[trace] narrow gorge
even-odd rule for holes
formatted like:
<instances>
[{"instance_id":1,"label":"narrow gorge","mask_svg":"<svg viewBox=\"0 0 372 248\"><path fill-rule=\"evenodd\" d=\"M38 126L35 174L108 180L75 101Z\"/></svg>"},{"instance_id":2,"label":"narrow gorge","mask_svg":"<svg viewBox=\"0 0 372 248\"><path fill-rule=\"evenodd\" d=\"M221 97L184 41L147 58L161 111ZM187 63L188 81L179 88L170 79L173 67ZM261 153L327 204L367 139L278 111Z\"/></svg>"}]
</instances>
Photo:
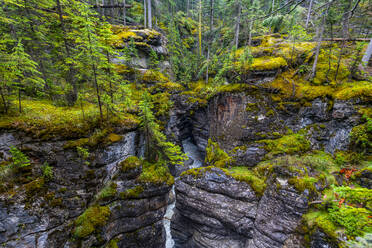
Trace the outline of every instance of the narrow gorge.
<instances>
[{"instance_id":1,"label":"narrow gorge","mask_svg":"<svg viewBox=\"0 0 372 248\"><path fill-rule=\"evenodd\" d=\"M346 248L372 247L372 68L369 18L370 10L369 1L227 1L223 0L201 1L31 1L6 0L0 3L0 38L0 183L0 247L9 248ZM353 36L346 36L347 29Z\"/></svg>"}]
</instances>

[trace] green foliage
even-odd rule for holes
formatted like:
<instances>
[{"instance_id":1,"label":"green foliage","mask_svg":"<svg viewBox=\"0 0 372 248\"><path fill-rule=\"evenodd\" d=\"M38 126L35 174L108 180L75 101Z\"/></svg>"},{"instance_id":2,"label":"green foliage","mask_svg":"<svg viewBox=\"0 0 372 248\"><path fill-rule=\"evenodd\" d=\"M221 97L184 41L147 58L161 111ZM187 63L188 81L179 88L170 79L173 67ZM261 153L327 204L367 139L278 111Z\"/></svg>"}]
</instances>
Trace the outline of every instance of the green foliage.
<instances>
[{"instance_id":1,"label":"green foliage","mask_svg":"<svg viewBox=\"0 0 372 248\"><path fill-rule=\"evenodd\" d=\"M42 166L42 168L41 166L43 176L45 180L51 180L53 177L53 167L49 166L49 165L46 161Z\"/></svg>"},{"instance_id":2,"label":"green foliage","mask_svg":"<svg viewBox=\"0 0 372 248\"><path fill-rule=\"evenodd\" d=\"M333 222L338 224L342 226L346 229L346 234L352 237L361 236L365 232L371 232L372 230L371 221L369 217L371 212L364 208L358 208L350 206L345 206L339 207L335 206L335 207L329 209L329 215Z\"/></svg>"},{"instance_id":3,"label":"green foliage","mask_svg":"<svg viewBox=\"0 0 372 248\"><path fill-rule=\"evenodd\" d=\"M304 130L297 132L299 133L294 133L290 130L289 130L287 135L275 140L263 140L260 142L265 143L265 149L269 152L266 156L269 158L271 158L277 155L284 154L289 154L302 153L308 151L310 148L310 142L307 140L306 135Z\"/></svg>"},{"instance_id":4,"label":"green foliage","mask_svg":"<svg viewBox=\"0 0 372 248\"><path fill-rule=\"evenodd\" d=\"M152 111L153 105L149 94L146 92L144 92L142 101L138 104L141 111L140 115L141 123L141 127L144 133L145 139L145 157L149 162L164 161L174 165L182 163L183 161L187 159L186 155L182 153L180 147L171 143L166 141L166 137L160 130L160 126L156 121Z\"/></svg>"},{"instance_id":5,"label":"green foliage","mask_svg":"<svg viewBox=\"0 0 372 248\"><path fill-rule=\"evenodd\" d=\"M354 127L353 128L350 134L350 141L353 147L359 151L364 152L369 151L372 147L372 118L370 118L365 115L364 117L367 121L365 123Z\"/></svg>"},{"instance_id":6,"label":"green foliage","mask_svg":"<svg viewBox=\"0 0 372 248\"><path fill-rule=\"evenodd\" d=\"M104 226L108 220L111 214L111 212L108 206L93 206L88 208L85 212L76 219L74 223L75 225L74 233L73 233L75 237L80 239L86 237L95 232L97 228Z\"/></svg>"},{"instance_id":7,"label":"green foliage","mask_svg":"<svg viewBox=\"0 0 372 248\"><path fill-rule=\"evenodd\" d=\"M261 177L257 175L257 171L255 171L247 167L233 167L223 171L227 172L226 173L226 174L231 176L237 180L242 181L248 183L257 194L260 198L262 196L266 188L265 178L261 178Z\"/></svg>"},{"instance_id":8,"label":"green foliage","mask_svg":"<svg viewBox=\"0 0 372 248\"><path fill-rule=\"evenodd\" d=\"M220 148L217 142L214 142L210 139L209 138L208 143L208 144L206 148L206 153L205 162L207 166L214 166L222 168L231 166L233 162L232 158L223 150Z\"/></svg>"},{"instance_id":9,"label":"green foliage","mask_svg":"<svg viewBox=\"0 0 372 248\"><path fill-rule=\"evenodd\" d=\"M31 163L30 162L29 158L23 153L20 150L13 146L10 147L10 152L12 156L12 158L11 167L16 170L20 168L30 166Z\"/></svg>"},{"instance_id":10,"label":"green foliage","mask_svg":"<svg viewBox=\"0 0 372 248\"><path fill-rule=\"evenodd\" d=\"M139 178L138 178L140 182L145 183L162 184L166 184L170 186L174 184L174 178L170 173L168 168L165 163L161 161L156 163L151 163L144 161L143 166L142 172Z\"/></svg>"},{"instance_id":11,"label":"green foliage","mask_svg":"<svg viewBox=\"0 0 372 248\"><path fill-rule=\"evenodd\" d=\"M85 161L89 158L90 154L88 149L83 147L77 146L76 149L77 152L79 157L80 157L81 164L89 165L90 163L87 161Z\"/></svg>"},{"instance_id":12,"label":"green foliage","mask_svg":"<svg viewBox=\"0 0 372 248\"><path fill-rule=\"evenodd\" d=\"M124 161L120 162L120 167L122 172L124 172L124 173L140 167L142 165L142 161L135 156L131 156L127 158Z\"/></svg>"},{"instance_id":13,"label":"green foliage","mask_svg":"<svg viewBox=\"0 0 372 248\"><path fill-rule=\"evenodd\" d=\"M110 182L100 191L96 197L99 200L107 200L115 196L117 192L117 184L113 182Z\"/></svg>"},{"instance_id":14,"label":"green foliage","mask_svg":"<svg viewBox=\"0 0 372 248\"><path fill-rule=\"evenodd\" d=\"M140 195L144 190L144 188L140 185L139 185L133 188L129 189L128 189L125 191L120 193L120 198L123 199L129 199L138 198Z\"/></svg>"},{"instance_id":15,"label":"green foliage","mask_svg":"<svg viewBox=\"0 0 372 248\"><path fill-rule=\"evenodd\" d=\"M361 187L354 187L352 188L348 186L341 186L339 187L333 187L334 192L339 195L340 198L342 198L346 199L347 203L359 205L365 205L365 207L371 209L372 207L372 189L369 189Z\"/></svg>"}]
</instances>

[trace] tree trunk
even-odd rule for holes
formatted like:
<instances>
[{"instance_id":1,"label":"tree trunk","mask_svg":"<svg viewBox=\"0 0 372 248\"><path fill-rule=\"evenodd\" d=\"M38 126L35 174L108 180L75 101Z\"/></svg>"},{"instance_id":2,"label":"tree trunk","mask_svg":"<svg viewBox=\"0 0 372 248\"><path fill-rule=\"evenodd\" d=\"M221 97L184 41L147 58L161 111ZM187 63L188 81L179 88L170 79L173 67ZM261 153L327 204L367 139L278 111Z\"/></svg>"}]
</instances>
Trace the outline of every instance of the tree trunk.
<instances>
[{"instance_id":1,"label":"tree trunk","mask_svg":"<svg viewBox=\"0 0 372 248\"><path fill-rule=\"evenodd\" d=\"M22 113L21 96L21 89L18 89L18 95L19 109L19 113Z\"/></svg>"},{"instance_id":2,"label":"tree trunk","mask_svg":"<svg viewBox=\"0 0 372 248\"><path fill-rule=\"evenodd\" d=\"M0 93L3 103L4 109L4 113L7 114L8 112L8 106L7 102L5 98L5 93L3 91L3 87L0 87Z\"/></svg>"},{"instance_id":3,"label":"tree trunk","mask_svg":"<svg viewBox=\"0 0 372 248\"><path fill-rule=\"evenodd\" d=\"M326 80L329 81L329 78L328 78L330 70L331 70L331 60L332 52L333 42L331 42L331 45L329 47L329 53L328 64L328 68L325 78L326 76ZM330 27L330 33L332 40L333 38L333 25L331 22Z\"/></svg>"},{"instance_id":4,"label":"tree trunk","mask_svg":"<svg viewBox=\"0 0 372 248\"><path fill-rule=\"evenodd\" d=\"M239 40L240 27L241 15L241 5L240 0L238 1L237 14L235 26L235 30L234 41L233 45L237 48L238 48Z\"/></svg>"},{"instance_id":5,"label":"tree trunk","mask_svg":"<svg viewBox=\"0 0 372 248\"><path fill-rule=\"evenodd\" d=\"M249 33L248 46L251 46L252 40L252 34L253 22L255 21L251 20L249 24Z\"/></svg>"},{"instance_id":6,"label":"tree trunk","mask_svg":"<svg viewBox=\"0 0 372 248\"><path fill-rule=\"evenodd\" d=\"M209 70L210 58L210 54L212 39L213 30L214 12L214 0L210 0L210 36L208 42L207 60L206 78L206 83L208 83L209 77Z\"/></svg>"},{"instance_id":7,"label":"tree trunk","mask_svg":"<svg viewBox=\"0 0 372 248\"><path fill-rule=\"evenodd\" d=\"M144 27L147 28L147 0L145 0L143 1L144 9Z\"/></svg>"},{"instance_id":8,"label":"tree trunk","mask_svg":"<svg viewBox=\"0 0 372 248\"><path fill-rule=\"evenodd\" d=\"M126 9L124 6L123 11L123 22L124 26L128 25L126 23ZM123 0L123 4L125 7L126 3L126 0Z\"/></svg>"},{"instance_id":9,"label":"tree trunk","mask_svg":"<svg viewBox=\"0 0 372 248\"><path fill-rule=\"evenodd\" d=\"M327 14L328 8L326 12L327 13L323 13L322 21L320 27L318 27L318 39L317 44L315 57L314 62L312 68L312 72L310 78L312 79L315 77L316 73L316 69L319 56L320 50L321 45L323 36L325 21L325 19Z\"/></svg>"},{"instance_id":10,"label":"tree trunk","mask_svg":"<svg viewBox=\"0 0 372 248\"><path fill-rule=\"evenodd\" d=\"M202 53L202 29L201 31L202 27L202 0L199 0L199 26L198 24L199 28L199 55L201 59Z\"/></svg>"},{"instance_id":11,"label":"tree trunk","mask_svg":"<svg viewBox=\"0 0 372 248\"><path fill-rule=\"evenodd\" d=\"M362 59L362 66L367 66L368 63L372 55L372 37L369 43L368 47Z\"/></svg>"},{"instance_id":12,"label":"tree trunk","mask_svg":"<svg viewBox=\"0 0 372 248\"><path fill-rule=\"evenodd\" d=\"M147 8L148 16L148 22L147 20L148 24L148 28L151 29L152 29L152 11L151 0L147 0L147 4L148 4Z\"/></svg>"},{"instance_id":13,"label":"tree trunk","mask_svg":"<svg viewBox=\"0 0 372 248\"><path fill-rule=\"evenodd\" d=\"M310 0L310 2L308 12L305 27L306 25L306 30L308 28L308 24L310 20L311 12L312 8L313 0Z\"/></svg>"}]
</instances>

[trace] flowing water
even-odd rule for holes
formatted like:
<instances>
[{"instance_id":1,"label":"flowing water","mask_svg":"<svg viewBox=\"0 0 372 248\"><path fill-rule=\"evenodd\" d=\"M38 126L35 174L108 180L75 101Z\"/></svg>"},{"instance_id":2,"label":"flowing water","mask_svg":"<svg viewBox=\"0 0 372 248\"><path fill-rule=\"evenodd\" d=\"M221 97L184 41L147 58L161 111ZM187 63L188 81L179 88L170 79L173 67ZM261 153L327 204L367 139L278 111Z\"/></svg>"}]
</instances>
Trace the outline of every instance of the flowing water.
<instances>
[{"instance_id":1,"label":"flowing water","mask_svg":"<svg viewBox=\"0 0 372 248\"><path fill-rule=\"evenodd\" d=\"M182 144L184 151L187 155L187 156L193 160L193 164L189 166L191 167L189 168L197 168L202 166L203 162L202 156L197 147L194 143L193 144L190 138L183 141ZM166 232L166 248L173 248L174 246L174 241L171 235L171 230L170 226L172 217L174 213L175 201L172 204L168 205L165 216L163 221ZM174 186L172 188L172 192L170 192L174 195L175 193Z\"/></svg>"}]
</instances>

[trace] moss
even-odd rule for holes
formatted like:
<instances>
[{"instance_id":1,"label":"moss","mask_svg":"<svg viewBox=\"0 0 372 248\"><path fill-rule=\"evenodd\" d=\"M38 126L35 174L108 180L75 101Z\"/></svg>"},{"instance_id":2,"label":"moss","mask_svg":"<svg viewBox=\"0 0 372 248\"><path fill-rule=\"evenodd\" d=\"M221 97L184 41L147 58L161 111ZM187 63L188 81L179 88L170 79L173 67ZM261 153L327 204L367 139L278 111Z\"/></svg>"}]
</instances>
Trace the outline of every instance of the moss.
<instances>
[{"instance_id":1,"label":"moss","mask_svg":"<svg viewBox=\"0 0 372 248\"><path fill-rule=\"evenodd\" d=\"M120 198L123 199L129 199L138 198L140 195L144 190L145 189L141 186L137 186L133 188L132 188L120 193Z\"/></svg>"},{"instance_id":2,"label":"moss","mask_svg":"<svg viewBox=\"0 0 372 248\"><path fill-rule=\"evenodd\" d=\"M313 177L305 176L303 177L294 177L289 179L288 182L289 184L294 186L299 192L304 192L306 189L310 191L309 192L313 193L317 192L317 191L315 187L315 183L319 180Z\"/></svg>"},{"instance_id":3,"label":"moss","mask_svg":"<svg viewBox=\"0 0 372 248\"><path fill-rule=\"evenodd\" d=\"M123 138L123 137L114 133L110 133L107 138L111 144L112 143L113 143L121 141Z\"/></svg>"},{"instance_id":4,"label":"moss","mask_svg":"<svg viewBox=\"0 0 372 248\"><path fill-rule=\"evenodd\" d=\"M67 141L64 146L64 150L65 149L80 147L95 147L99 145L103 145L105 146L121 140L122 138L123 137L113 133L109 133L109 129L106 129L102 130L98 129L88 138L82 138L77 140Z\"/></svg>"},{"instance_id":5,"label":"moss","mask_svg":"<svg viewBox=\"0 0 372 248\"><path fill-rule=\"evenodd\" d=\"M119 240L117 239L113 239L109 241L109 243L104 247L107 248L119 248L118 244Z\"/></svg>"},{"instance_id":6,"label":"moss","mask_svg":"<svg viewBox=\"0 0 372 248\"><path fill-rule=\"evenodd\" d=\"M206 165L219 167L221 168L230 166L232 164L233 160L225 151L220 148L217 142L213 142L210 138L208 141L208 145L206 148L206 154L205 161Z\"/></svg>"},{"instance_id":7,"label":"moss","mask_svg":"<svg viewBox=\"0 0 372 248\"><path fill-rule=\"evenodd\" d=\"M95 232L97 228L104 226L108 220L111 214L110 210L108 206L93 206L88 208L85 212L76 219L74 223L75 224L74 235L77 238L84 238Z\"/></svg>"},{"instance_id":8,"label":"moss","mask_svg":"<svg viewBox=\"0 0 372 248\"><path fill-rule=\"evenodd\" d=\"M330 237L336 240L338 237L336 230L337 232L337 226L332 222L331 218L327 212L320 211L316 211L314 212L310 212L304 215L303 217L310 229L311 228L319 228L326 234Z\"/></svg>"},{"instance_id":9,"label":"moss","mask_svg":"<svg viewBox=\"0 0 372 248\"><path fill-rule=\"evenodd\" d=\"M341 207L335 207L330 209L330 216L333 222L340 225L346 229L346 234L351 237L363 236L364 233L368 233L372 231L372 222L370 218L371 211L364 208L361 208L349 206L343 206Z\"/></svg>"},{"instance_id":10,"label":"moss","mask_svg":"<svg viewBox=\"0 0 372 248\"><path fill-rule=\"evenodd\" d=\"M44 178L39 178L25 185L24 186L25 191L27 196L30 197L31 197L36 194L42 189L43 189L45 183Z\"/></svg>"},{"instance_id":11,"label":"moss","mask_svg":"<svg viewBox=\"0 0 372 248\"><path fill-rule=\"evenodd\" d=\"M63 205L63 199L61 198L55 198L50 201L50 206L53 208L58 207L62 207Z\"/></svg>"},{"instance_id":12,"label":"moss","mask_svg":"<svg viewBox=\"0 0 372 248\"><path fill-rule=\"evenodd\" d=\"M106 122L101 122L99 111L96 105L84 101L84 118L80 107L58 107L53 105L51 101L23 100L22 104L24 109L23 113L19 115L12 113L6 116L1 116L0 127L10 128L22 131L34 138L43 140L60 139L75 139L83 137L87 137L96 130L100 129L102 130L111 129L107 127L117 126L129 130L137 127L140 122L136 116L125 113L120 113ZM16 104L14 101L12 105ZM85 142L82 140L78 142Z\"/></svg>"},{"instance_id":13,"label":"moss","mask_svg":"<svg viewBox=\"0 0 372 248\"><path fill-rule=\"evenodd\" d=\"M253 112L255 113L259 111L259 109L257 105L257 103L247 103L246 105L246 109L244 109L248 112Z\"/></svg>"},{"instance_id":14,"label":"moss","mask_svg":"<svg viewBox=\"0 0 372 248\"><path fill-rule=\"evenodd\" d=\"M297 133L293 133L291 130L287 135L281 137L281 138L273 140L263 140L259 142L265 143L265 149L269 152L266 156L266 157L271 158L274 156L281 154L292 154L304 152L309 150L310 148L310 143L307 139L304 132L302 131Z\"/></svg>"},{"instance_id":15,"label":"moss","mask_svg":"<svg viewBox=\"0 0 372 248\"><path fill-rule=\"evenodd\" d=\"M124 161L120 162L120 168L123 173L124 171L124 173L134 169L139 168L142 164L141 160L139 159L135 156L131 156L127 158Z\"/></svg>"},{"instance_id":16,"label":"moss","mask_svg":"<svg viewBox=\"0 0 372 248\"><path fill-rule=\"evenodd\" d=\"M359 151L366 151L371 149L372 147L372 118L367 118L367 122L361 125L356 126L351 130L350 135L350 141L353 147Z\"/></svg>"},{"instance_id":17,"label":"moss","mask_svg":"<svg viewBox=\"0 0 372 248\"><path fill-rule=\"evenodd\" d=\"M152 70L146 70L146 71L143 76L142 79L145 83L165 83L170 82L169 78L167 77L162 73L158 71Z\"/></svg>"},{"instance_id":18,"label":"moss","mask_svg":"<svg viewBox=\"0 0 372 248\"><path fill-rule=\"evenodd\" d=\"M159 163L154 163L144 162L142 167L143 169L141 174L138 179L139 182L144 183L162 184L166 184L170 186L174 184L174 178L170 173L168 167L161 161L157 162Z\"/></svg>"},{"instance_id":19,"label":"moss","mask_svg":"<svg viewBox=\"0 0 372 248\"><path fill-rule=\"evenodd\" d=\"M206 166L208 167L195 168L182 172L180 176L185 176L190 175L194 177L195 178L199 178L205 175L206 172L211 171L212 168L216 168L213 166Z\"/></svg>"},{"instance_id":20,"label":"moss","mask_svg":"<svg viewBox=\"0 0 372 248\"><path fill-rule=\"evenodd\" d=\"M250 169L246 167L233 167L229 169L224 169L225 173L230 176L231 176L236 179L236 180L245 182L249 184L256 193L260 198L263 194L266 188L265 178L260 178L262 177L257 176L257 173Z\"/></svg>"},{"instance_id":21,"label":"moss","mask_svg":"<svg viewBox=\"0 0 372 248\"><path fill-rule=\"evenodd\" d=\"M103 188L98 194L96 197L99 200L106 200L111 198L115 196L117 192L117 184L113 182L111 182Z\"/></svg>"}]
</instances>

